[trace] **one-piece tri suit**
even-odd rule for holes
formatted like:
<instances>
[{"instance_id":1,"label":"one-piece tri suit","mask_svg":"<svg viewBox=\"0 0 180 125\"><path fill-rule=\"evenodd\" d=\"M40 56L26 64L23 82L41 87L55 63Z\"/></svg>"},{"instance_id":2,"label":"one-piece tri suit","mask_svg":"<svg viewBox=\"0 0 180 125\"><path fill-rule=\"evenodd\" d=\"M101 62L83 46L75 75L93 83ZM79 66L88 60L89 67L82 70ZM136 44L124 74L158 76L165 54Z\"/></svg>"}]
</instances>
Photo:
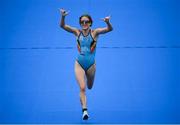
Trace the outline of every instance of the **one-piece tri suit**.
<instances>
[{"instance_id":1,"label":"one-piece tri suit","mask_svg":"<svg viewBox=\"0 0 180 125\"><path fill-rule=\"evenodd\" d=\"M78 55L76 59L77 61L81 66L84 70L86 72L95 62L96 45L96 41L93 38L91 33L91 29L90 29L88 34L89 35L85 36L84 35L81 30L80 33L78 37L77 38L77 43L78 51L79 51Z\"/></svg>"}]
</instances>

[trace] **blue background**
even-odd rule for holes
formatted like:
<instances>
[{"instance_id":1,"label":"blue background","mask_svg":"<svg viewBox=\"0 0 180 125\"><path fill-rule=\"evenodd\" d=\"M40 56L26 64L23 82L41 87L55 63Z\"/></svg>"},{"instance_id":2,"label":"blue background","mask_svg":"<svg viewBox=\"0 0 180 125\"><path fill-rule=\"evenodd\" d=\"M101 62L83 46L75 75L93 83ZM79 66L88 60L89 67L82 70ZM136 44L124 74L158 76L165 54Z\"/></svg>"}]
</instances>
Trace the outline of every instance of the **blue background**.
<instances>
[{"instance_id":1,"label":"blue background","mask_svg":"<svg viewBox=\"0 0 180 125\"><path fill-rule=\"evenodd\" d=\"M102 27L106 26L104 22L99 19L111 14L111 20L114 30L106 35L101 35L98 40L96 57L97 71L94 86L92 90L87 90L87 94L90 119L87 123L180 123L180 24L180 0L86 0L8 0L1 0L0 3L0 98L0 123L84 123L81 119L81 109L79 99L79 88L76 82L74 74L74 63L77 53L76 44L76 40L73 34L66 32L59 27L60 14L57 8L64 8L70 11L66 19L66 23L75 27L80 28L78 22L79 16L85 13L89 13L94 20L92 28Z\"/></svg>"}]
</instances>

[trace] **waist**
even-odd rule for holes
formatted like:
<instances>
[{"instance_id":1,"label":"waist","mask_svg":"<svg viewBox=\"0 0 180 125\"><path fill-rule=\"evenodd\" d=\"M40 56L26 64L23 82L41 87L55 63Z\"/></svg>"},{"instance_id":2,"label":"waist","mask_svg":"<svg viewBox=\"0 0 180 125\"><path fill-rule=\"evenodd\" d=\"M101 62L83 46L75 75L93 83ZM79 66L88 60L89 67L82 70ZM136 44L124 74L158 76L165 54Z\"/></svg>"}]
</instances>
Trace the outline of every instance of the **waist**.
<instances>
[{"instance_id":1,"label":"waist","mask_svg":"<svg viewBox=\"0 0 180 125\"><path fill-rule=\"evenodd\" d=\"M78 52L78 56L87 57L95 57L95 53L84 53L80 52L79 54Z\"/></svg>"},{"instance_id":2,"label":"waist","mask_svg":"<svg viewBox=\"0 0 180 125\"><path fill-rule=\"evenodd\" d=\"M83 54L79 53L76 59L81 62L85 62L83 63L90 62L94 62L95 60L95 54Z\"/></svg>"}]
</instances>

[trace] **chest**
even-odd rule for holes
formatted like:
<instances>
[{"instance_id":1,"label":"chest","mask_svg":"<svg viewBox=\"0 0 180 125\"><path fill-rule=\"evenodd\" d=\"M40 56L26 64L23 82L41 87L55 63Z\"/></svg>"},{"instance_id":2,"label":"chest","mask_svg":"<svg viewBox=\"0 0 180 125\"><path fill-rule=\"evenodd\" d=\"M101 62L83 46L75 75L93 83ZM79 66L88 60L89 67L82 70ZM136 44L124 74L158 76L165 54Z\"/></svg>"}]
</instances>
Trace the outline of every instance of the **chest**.
<instances>
[{"instance_id":1,"label":"chest","mask_svg":"<svg viewBox=\"0 0 180 125\"><path fill-rule=\"evenodd\" d=\"M92 37L90 35L86 36L80 35L79 40L81 46L90 46L93 41Z\"/></svg>"}]
</instances>

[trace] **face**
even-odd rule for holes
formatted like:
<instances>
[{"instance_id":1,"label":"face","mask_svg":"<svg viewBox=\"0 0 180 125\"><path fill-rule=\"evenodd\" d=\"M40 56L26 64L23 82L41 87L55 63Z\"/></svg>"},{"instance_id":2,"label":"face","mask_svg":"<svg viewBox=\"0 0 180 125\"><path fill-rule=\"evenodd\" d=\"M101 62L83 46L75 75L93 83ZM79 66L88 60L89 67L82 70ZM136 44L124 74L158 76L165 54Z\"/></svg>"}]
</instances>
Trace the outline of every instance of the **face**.
<instances>
[{"instance_id":1,"label":"face","mask_svg":"<svg viewBox=\"0 0 180 125\"><path fill-rule=\"evenodd\" d=\"M90 22L89 18L85 17L82 17L80 23L81 21L81 25L82 29L88 29L89 28L91 23Z\"/></svg>"}]
</instances>

